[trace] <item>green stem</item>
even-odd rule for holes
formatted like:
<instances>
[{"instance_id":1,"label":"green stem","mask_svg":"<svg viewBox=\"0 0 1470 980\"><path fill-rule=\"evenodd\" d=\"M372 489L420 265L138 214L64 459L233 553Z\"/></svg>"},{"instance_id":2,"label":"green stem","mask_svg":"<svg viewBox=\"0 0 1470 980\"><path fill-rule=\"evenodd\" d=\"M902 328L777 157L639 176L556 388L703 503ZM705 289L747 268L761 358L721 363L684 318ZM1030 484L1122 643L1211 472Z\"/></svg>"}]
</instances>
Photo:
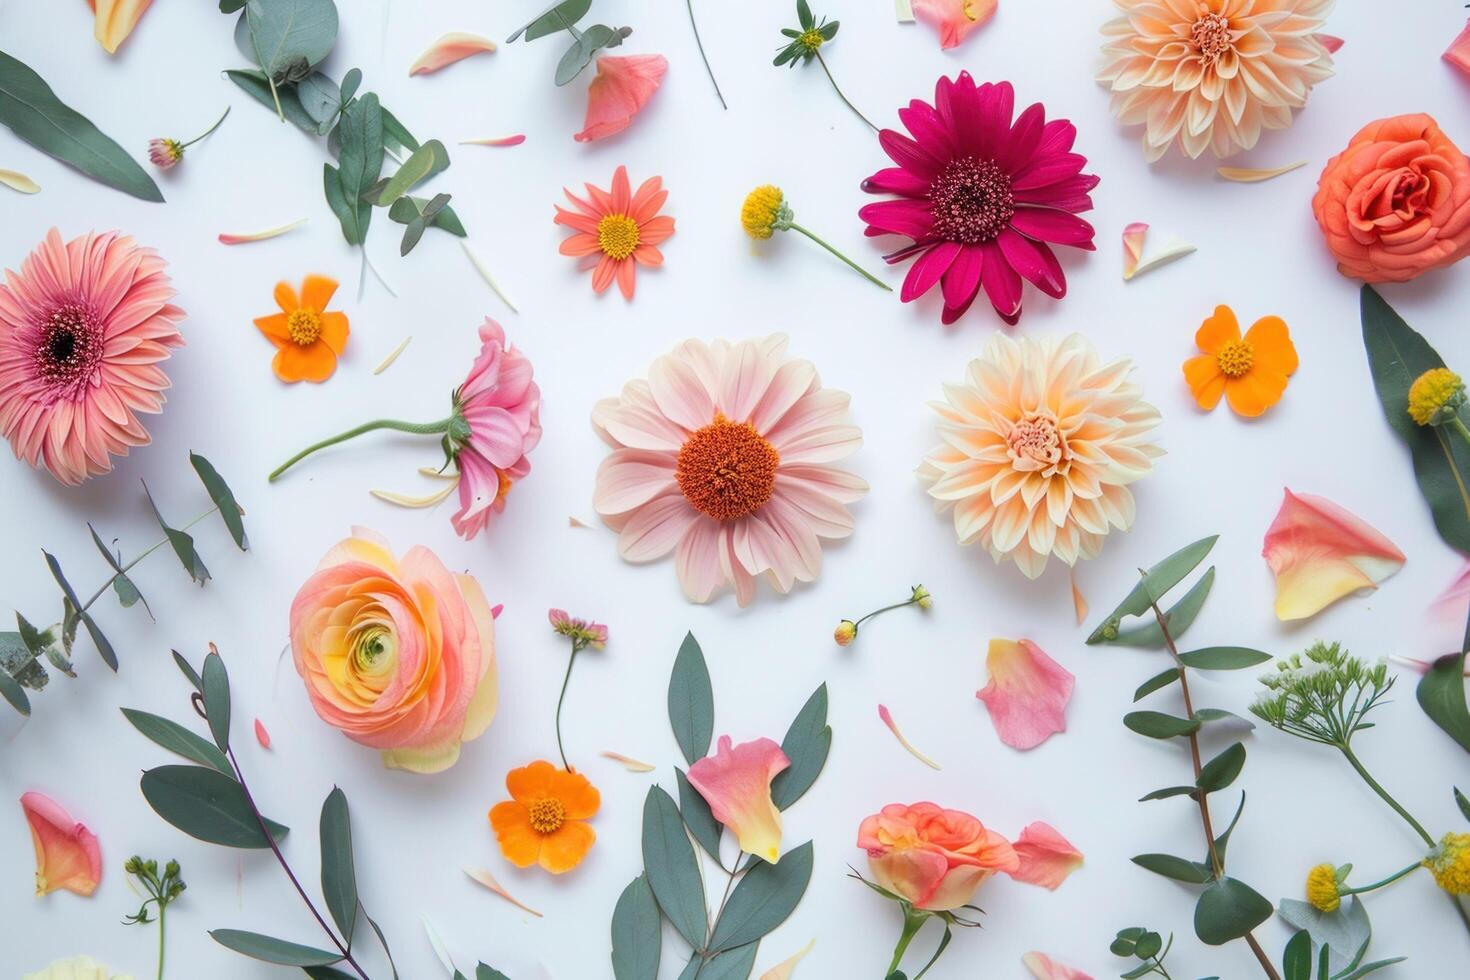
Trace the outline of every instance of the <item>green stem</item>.
<instances>
[{"instance_id":1,"label":"green stem","mask_svg":"<svg viewBox=\"0 0 1470 980\"><path fill-rule=\"evenodd\" d=\"M905 905L904 912L905 916L903 929L891 962L885 974L886 977L897 971L903 957L912 941L929 917L927 913L920 913Z\"/></svg>"},{"instance_id":2,"label":"green stem","mask_svg":"<svg viewBox=\"0 0 1470 980\"><path fill-rule=\"evenodd\" d=\"M1422 867L1422 863L1417 861L1378 882L1360 887L1341 889L1338 893L1343 896L1361 894L1376 890L1386 886L1400 879Z\"/></svg>"},{"instance_id":3,"label":"green stem","mask_svg":"<svg viewBox=\"0 0 1470 980\"><path fill-rule=\"evenodd\" d=\"M430 423L411 423L388 419L382 419L368 422L307 447L290 458L271 473L268 478L270 482L274 482L289 468L307 456L319 450L351 439L371 431L386 429L414 434L440 434L446 432L452 420L451 417Z\"/></svg>"},{"instance_id":4,"label":"green stem","mask_svg":"<svg viewBox=\"0 0 1470 980\"><path fill-rule=\"evenodd\" d=\"M814 51L815 56L836 92L847 107L875 132L880 131L845 95L841 90L819 51Z\"/></svg>"},{"instance_id":5,"label":"green stem","mask_svg":"<svg viewBox=\"0 0 1470 980\"><path fill-rule=\"evenodd\" d=\"M125 574L147 557L160 548L169 543L169 539L166 537L148 548L126 564L122 566L121 571L115 573L104 582L81 607L81 611L86 611L120 576ZM218 512L218 505L183 525L180 529L186 531Z\"/></svg>"},{"instance_id":6,"label":"green stem","mask_svg":"<svg viewBox=\"0 0 1470 980\"><path fill-rule=\"evenodd\" d=\"M723 109L728 110L728 106L725 101L718 85L707 57L703 48L693 10L693 0L686 0L692 29L701 58Z\"/></svg>"},{"instance_id":7,"label":"green stem","mask_svg":"<svg viewBox=\"0 0 1470 980\"><path fill-rule=\"evenodd\" d=\"M230 112L230 107L227 107L225 111L213 125L201 135L187 142L183 143L181 148L186 148L195 144L201 141L218 129Z\"/></svg>"},{"instance_id":8,"label":"green stem","mask_svg":"<svg viewBox=\"0 0 1470 980\"><path fill-rule=\"evenodd\" d=\"M1470 444L1470 431L1461 419L1457 415L1451 418L1450 423L1455 430L1460 434L1467 444Z\"/></svg>"},{"instance_id":9,"label":"green stem","mask_svg":"<svg viewBox=\"0 0 1470 980\"><path fill-rule=\"evenodd\" d=\"M880 608L862 617L853 624L855 628L860 627L862 623L882 613L913 604L918 600L911 599Z\"/></svg>"},{"instance_id":10,"label":"green stem","mask_svg":"<svg viewBox=\"0 0 1470 980\"><path fill-rule=\"evenodd\" d=\"M842 261L869 281L887 291L892 291L892 287L877 278L859 266L849 258L809 230L800 225L793 222L790 228L799 232L815 242Z\"/></svg>"},{"instance_id":11,"label":"green stem","mask_svg":"<svg viewBox=\"0 0 1470 980\"><path fill-rule=\"evenodd\" d=\"M561 730L561 714L576 657L582 648L579 641L573 640L571 653L557 705L555 717L555 727L558 750L562 760L564 769L569 772L573 771L564 752Z\"/></svg>"},{"instance_id":12,"label":"green stem","mask_svg":"<svg viewBox=\"0 0 1470 980\"><path fill-rule=\"evenodd\" d=\"M158 961L157 980L163 980L164 974L165 950L165 923L166 905L160 901L158 908L158 920L159 924L158 935Z\"/></svg>"},{"instance_id":13,"label":"green stem","mask_svg":"<svg viewBox=\"0 0 1470 980\"><path fill-rule=\"evenodd\" d=\"M1396 812L1407 822L1428 846L1432 848L1436 843L1420 823L1375 780L1358 759L1347 744L1338 744L1338 748L1364 781Z\"/></svg>"}]
</instances>

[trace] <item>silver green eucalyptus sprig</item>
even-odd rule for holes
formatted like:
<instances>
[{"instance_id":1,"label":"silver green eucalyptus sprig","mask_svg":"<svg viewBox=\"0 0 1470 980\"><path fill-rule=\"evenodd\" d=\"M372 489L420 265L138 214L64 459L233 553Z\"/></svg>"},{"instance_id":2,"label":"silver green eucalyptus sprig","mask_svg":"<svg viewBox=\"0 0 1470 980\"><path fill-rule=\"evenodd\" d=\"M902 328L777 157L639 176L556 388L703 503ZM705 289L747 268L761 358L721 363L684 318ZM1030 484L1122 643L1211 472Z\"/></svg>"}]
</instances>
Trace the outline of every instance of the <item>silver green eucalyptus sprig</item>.
<instances>
[{"instance_id":1,"label":"silver green eucalyptus sprig","mask_svg":"<svg viewBox=\"0 0 1470 980\"><path fill-rule=\"evenodd\" d=\"M188 888L181 875L181 868L176 860L169 860L160 876L157 861L134 856L127 861L124 868L125 872L135 878L149 896L141 905L138 912L124 917L124 923L130 925L142 925L155 921L149 910L150 905L155 909L158 927L157 980L163 980L165 960L165 918L167 908Z\"/></svg>"},{"instance_id":2,"label":"silver green eucalyptus sprig","mask_svg":"<svg viewBox=\"0 0 1470 980\"><path fill-rule=\"evenodd\" d=\"M559 0L509 37L506 44L522 39L528 42L563 32L571 36L572 42L559 61L555 73L555 85L562 86L568 84L581 73L600 50L619 46L633 32L631 27L613 28L603 24L595 24L581 29L576 24L590 11L592 0Z\"/></svg>"}]
</instances>

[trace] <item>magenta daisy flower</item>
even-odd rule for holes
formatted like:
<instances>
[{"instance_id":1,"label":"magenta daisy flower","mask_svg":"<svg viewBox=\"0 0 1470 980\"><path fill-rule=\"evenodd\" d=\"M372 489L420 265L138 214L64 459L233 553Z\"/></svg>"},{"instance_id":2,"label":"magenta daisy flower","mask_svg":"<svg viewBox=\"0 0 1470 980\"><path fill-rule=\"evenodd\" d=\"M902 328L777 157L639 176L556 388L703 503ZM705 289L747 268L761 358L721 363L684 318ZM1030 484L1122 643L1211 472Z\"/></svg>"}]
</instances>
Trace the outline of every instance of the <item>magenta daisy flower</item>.
<instances>
[{"instance_id":1,"label":"magenta daisy flower","mask_svg":"<svg viewBox=\"0 0 1470 980\"><path fill-rule=\"evenodd\" d=\"M878 171L861 184L866 192L899 194L900 198L867 205L858 211L869 237L891 234L912 238L912 243L884 257L890 264L915 256L899 297L909 303L939 284L943 295L942 322L952 324L965 313L982 289L998 314L1009 324L1017 323L1022 313L1023 279L1056 299L1066 294L1065 276L1051 246L1060 244L1094 251L1094 228L1076 214L1093 208L1089 194L1099 178L1082 172L1087 158L1071 151L1077 129L1067 120L1046 121L1044 106L1034 103L1013 120L1014 92L1010 82L976 84L966 71L955 79L939 78L934 105L915 99L897 113L913 138L888 128L879 133L880 145L897 165Z\"/></svg>"}]
</instances>

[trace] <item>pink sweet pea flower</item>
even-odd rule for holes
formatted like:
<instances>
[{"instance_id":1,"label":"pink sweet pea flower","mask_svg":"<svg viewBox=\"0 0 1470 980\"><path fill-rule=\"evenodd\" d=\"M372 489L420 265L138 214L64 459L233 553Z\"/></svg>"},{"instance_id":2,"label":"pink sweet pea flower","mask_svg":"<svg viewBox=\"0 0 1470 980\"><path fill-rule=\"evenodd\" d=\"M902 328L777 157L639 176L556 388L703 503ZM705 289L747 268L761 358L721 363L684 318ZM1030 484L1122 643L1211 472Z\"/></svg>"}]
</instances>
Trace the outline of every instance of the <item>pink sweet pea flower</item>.
<instances>
[{"instance_id":1,"label":"pink sweet pea flower","mask_svg":"<svg viewBox=\"0 0 1470 980\"><path fill-rule=\"evenodd\" d=\"M1067 876L1083 864L1083 854L1051 826L1043 822L1035 822L1024 828L1019 838L1013 845L1020 862L1018 869L1010 873L1015 880L1055 890Z\"/></svg>"},{"instance_id":2,"label":"pink sweet pea flower","mask_svg":"<svg viewBox=\"0 0 1470 980\"><path fill-rule=\"evenodd\" d=\"M790 766L790 760L775 742L765 737L733 746L730 736L720 736L715 754L695 762L688 771L688 780L709 804L715 819L735 833L740 849L772 864L778 863L781 841L781 815L771 798L771 783L775 776Z\"/></svg>"},{"instance_id":3,"label":"pink sweet pea flower","mask_svg":"<svg viewBox=\"0 0 1470 980\"><path fill-rule=\"evenodd\" d=\"M1280 621L1306 619L1339 599L1361 590L1371 590L1402 567L1406 557L1390 540L1355 515L1323 497L1306 494L1298 495L1286 488L1284 502L1266 534L1262 553L1275 576L1277 592L1274 610Z\"/></svg>"},{"instance_id":4,"label":"pink sweet pea flower","mask_svg":"<svg viewBox=\"0 0 1470 980\"><path fill-rule=\"evenodd\" d=\"M460 510L451 517L455 530L467 540L472 539L487 526L493 513L503 511L511 485L528 474L531 467L526 455L538 444L542 429L539 424L540 390L533 380L532 363L513 346L507 345L504 331L498 323L487 318L479 331L483 346L464 384L457 390L454 402L469 428L469 439L458 451Z\"/></svg>"},{"instance_id":5,"label":"pink sweet pea flower","mask_svg":"<svg viewBox=\"0 0 1470 980\"><path fill-rule=\"evenodd\" d=\"M43 896L62 889L84 896L90 896L96 889L102 873L100 850L97 838L88 828L73 819L59 803L39 792L31 791L21 796L20 802L31 831L36 859L36 895Z\"/></svg>"},{"instance_id":6,"label":"pink sweet pea flower","mask_svg":"<svg viewBox=\"0 0 1470 980\"><path fill-rule=\"evenodd\" d=\"M634 116L646 105L660 85L667 68L667 61L662 55L638 55L622 56L604 55L597 59L597 73L588 90L588 106L583 130L573 136L576 141L587 142L602 139L620 132L629 126Z\"/></svg>"},{"instance_id":7,"label":"pink sweet pea flower","mask_svg":"<svg viewBox=\"0 0 1470 980\"><path fill-rule=\"evenodd\" d=\"M1075 677L1029 640L994 639L990 643L986 662L991 679L976 696L986 704L997 732L1003 742L1016 749L1025 750L1036 747L1052 735L1066 730L1065 711L1073 692Z\"/></svg>"},{"instance_id":8,"label":"pink sweet pea flower","mask_svg":"<svg viewBox=\"0 0 1470 980\"><path fill-rule=\"evenodd\" d=\"M969 903L978 887L996 871L1015 874L1021 861L1010 843L1001 835L984 827L977 818L961 811L944 809L929 801L911 805L891 804L861 822L857 844L868 852L869 864L878 885L921 910L939 912L956 910Z\"/></svg>"},{"instance_id":9,"label":"pink sweet pea flower","mask_svg":"<svg viewBox=\"0 0 1470 980\"><path fill-rule=\"evenodd\" d=\"M952 48L963 42L970 33L988 21L996 12L999 0L912 0L912 9L916 18L936 28L940 34L940 45L942 49Z\"/></svg>"},{"instance_id":10,"label":"pink sweet pea flower","mask_svg":"<svg viewBox=\"0 0 1470 980\"><path fill-rule=\"evenodd\" d=\"M1023 956L1023 963L1037 980L1094 980L1091 976L1079 970L1060 963L1043 953L1032 951Z\"/></svg>"}]
</instances>

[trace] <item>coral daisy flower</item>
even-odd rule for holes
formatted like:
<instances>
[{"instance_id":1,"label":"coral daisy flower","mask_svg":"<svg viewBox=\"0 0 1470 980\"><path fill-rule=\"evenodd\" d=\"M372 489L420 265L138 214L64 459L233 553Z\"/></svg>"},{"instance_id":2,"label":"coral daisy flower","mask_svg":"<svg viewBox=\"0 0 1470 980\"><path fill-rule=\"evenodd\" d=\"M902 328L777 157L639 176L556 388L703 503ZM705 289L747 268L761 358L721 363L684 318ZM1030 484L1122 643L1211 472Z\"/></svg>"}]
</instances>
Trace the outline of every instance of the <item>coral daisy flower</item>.
<instances>
[{"instance_id":1,"label":"coral daisy flower","mask_svg":"<svg viewBox=\"0 0 1470 980\"><path fill-rule=\"evenodd\" d=\"M1061 340L996 336L969 366L964 383L944 386L945 401L933 403L943 444L926 456L917 473L942 511L952 509L956 535L961 544L981 543L998 563L1010 557L1028 578L1037 578L1052 554L1069 566L1098 554L1110 529L1126 530L1133 522L1136 507L1128 485L1153 470L1153 460L1163 453L1148 435L1160 422L1158 410L1141 399L1141 387L1129 380L1132 363L1125 357L1104 365L1092 345L1075 333Z\"/></svg>"},{"instance_id":2,"label":"coral daisy flower","mask_svg":"<svg viewBox=\"0 0 1470 980\"><path fill-rule=\"evenodd\" d=\"M307 275L299 297L291 285L283 281L275 287L274 298L282 312L255 319L254 323L278 350L271 365L280 381L291 383L306 381L317 383L327 380L335 371L338 357L345 348L349 334L349 321L344 313L325 310L339 284L335 280L319 275Z\"/></svg>"},{"instance_id":3,"label":"coral daisy flower","mask_svg":"<svg viewBox=\"0 0 1470 980\"><path fill-rule=\"evenodd\" d=\"M619 551L629 562L647 562L674 552L677 575L689 600L706 603L721 587L731 584L742 607L754 599L756 575L764 575L775 590L786 593L796 581L812 581L821 569L821 539L845 538L854 525L846 506L867 493L866 482L831 465L858 450L862 432L849 422L847 393L823 388L811 362L787 358L785 336L737 342L688 340L651 364L648 379L628 382L619 397L596 403L593 424L614 449L598 469L593 504L608 526L619 533Z\"/></svg>"},{"instance_id":4,"label":"coral daisy flower","mask_svg":"<svg viewBox=\"0 0 1470 980\"><path fill-rule=\"evenodd\" d=\"M61 483L73 485L112 469L112 458L151 441L138 415L161 411L170 382L160 365L184 341L176 326L186 315L169 301L175 296L162 257L118 232L90 233L64 244L55 227L22 264L20 274L7 270L5 284L0 285L0 431L10 442L17 458L46 469Z\"/></svg>"},{"instance_id":5,"label":"coral daisy flower","mask_svg":"<svg viewBox=\"0 0 1470 980\"><path fill-rule=\"evenodd\" d=\"M1013 121L1014 92L1010 82L976 84L966 71L955 79L939 78L934 106L916 99L898 113L913 139L887 128L879 133L880 145L898 166L880 170L861 184L870 193L896 193L900 199L866 205L858 212L870 237L896 233L914 242L884 257L890 264L918 255L905 280L899 298L909 303L938 285L943 295L942 323L950 324L962 317L982 288L998 314L1010 325L1020 320L1024 279L1055 299L1066 295L1065 275L1050 246L1061 244L1095 251L1093 227L1075 214L1093 209L1089 194L1099 178L1081 172L1087 158L1071 152L1077 129L1067 120L1046 121L1044 106L1034 103Z\"/></svg>"},{"instance_id":6,"label":"coral daisy flower","mask_svg":"<svg viewBox=\"0 0 1470 980\"><path fill-rule=\"evenodd\" d=\"M1242 337L1236 316L1230 307L1221 305L1203 322L1196 335L1197 347L1205 353L1188 359L1183 366L1184 376L1199 407L1207 411L1215 409L1223 394L1236 414L1256 418L1278 402L1299 362L1285 322L1279 317L1269 316L1259 319Z\"/></svg>"},{"instance_id":7,"label":"coral daisy flower","mask_svg":"<svg viewBox=\"0 0 1470 980\"><path fill-rule=\"evenodd\" d=\"M587 201L563 189L576 210L568 210L556 205L555 223L573 228L576 232L562 242L559 252L574 258L601 254L593 269L593 289L600 294L615 280L625 299L632 300L635 288L636 264L657 268L663 261L662 254L656 246L672 235L675 227L674 218L658 213L668 197L658 176L642 182L636 193L632 193L626 167L620 165L614 173L610 193L586 183Z\"/></svg>"},{"instance_id":8,"label":"coral daisy flower","mask_svg":"<svg viewBox=\"0 0 1470 980\"><path fill-rule=\"evenodd\" d=\"M1123 125L1145 124L1143 147L1148 161L1158 160L1176 142L1189 157L1198 158L1208 146L1218 158L1255 146L1263 130L1286 129L1292 122L1292 109L1304 106L1313 86L1333 75L1331 52L1319 32L1336 0L1113 0L1125 14L1102 25L1104 61L1096 79L1110 88L1112 111Z\"/></svg>"},{"instance_id":9,"label":"coral daisy flower","mask_svg":"<svg viewBox=\"0 0 1470 980\"><path fill-rule=\"evenodd\" d=\"M511 770L506 777L506 786L513 799L496 804L488 813L503 856L521 869L536 864L552 874L562 874L576 867L595 843L596 834L588 822L600 809L600 793L582 774L555 768L550 762L538 760L528 766Z\"/></svg>"}]
</instances>

